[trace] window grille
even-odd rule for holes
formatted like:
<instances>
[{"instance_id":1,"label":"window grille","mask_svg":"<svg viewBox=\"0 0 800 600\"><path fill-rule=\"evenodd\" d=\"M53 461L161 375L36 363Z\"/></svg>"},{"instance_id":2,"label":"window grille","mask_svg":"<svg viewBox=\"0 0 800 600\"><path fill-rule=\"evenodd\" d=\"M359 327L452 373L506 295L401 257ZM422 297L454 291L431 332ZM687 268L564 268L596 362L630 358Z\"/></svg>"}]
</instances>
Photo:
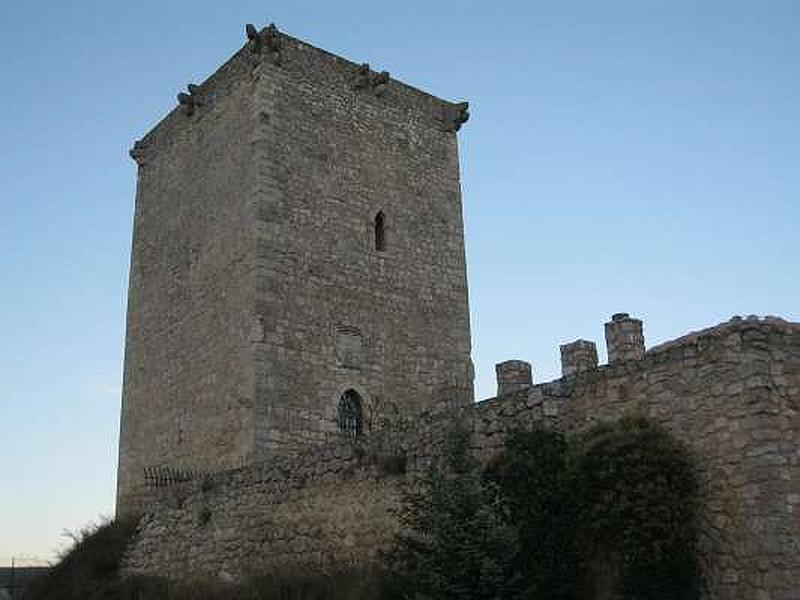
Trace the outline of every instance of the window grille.
<instances>
[{"instance_id":1,"label":"window grille","mask_svg":"<svg viewBox=\"0 0 800 600\"><path fill-rule=\"evenodd\" d=\"M361 398L355 390L349 389L343 393L339 401L338 412L338 423L340 430L349 436L355 438L361 435L363 423Z\"/></svg>"}]
</instances>

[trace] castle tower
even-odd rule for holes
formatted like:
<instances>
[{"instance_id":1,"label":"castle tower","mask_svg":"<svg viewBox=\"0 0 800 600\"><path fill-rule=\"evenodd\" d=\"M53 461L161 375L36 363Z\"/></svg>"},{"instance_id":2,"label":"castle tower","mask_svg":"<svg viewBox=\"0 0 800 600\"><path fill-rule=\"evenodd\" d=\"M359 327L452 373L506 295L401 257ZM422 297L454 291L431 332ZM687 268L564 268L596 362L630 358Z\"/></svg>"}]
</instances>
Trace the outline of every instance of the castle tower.
<instances>
[{"instance_id":1,"label":"castle tower","mask_svg":"<svg viewBox=\"0 0 800 600\"><path fill-rule=\"evenodd\" d=\"M273 26L260 32L249 26L247 44L206 81L180 94L179 105L130 151L139 166L128 305L117 500L118 513L138 511L146 468L221 471L340 436L365 434L382 414L415 412L443 401L465 403L472 401L469 322L456 130L467 119L466 105L451 104L278 32Z\"/></svg>"}]
</instances>

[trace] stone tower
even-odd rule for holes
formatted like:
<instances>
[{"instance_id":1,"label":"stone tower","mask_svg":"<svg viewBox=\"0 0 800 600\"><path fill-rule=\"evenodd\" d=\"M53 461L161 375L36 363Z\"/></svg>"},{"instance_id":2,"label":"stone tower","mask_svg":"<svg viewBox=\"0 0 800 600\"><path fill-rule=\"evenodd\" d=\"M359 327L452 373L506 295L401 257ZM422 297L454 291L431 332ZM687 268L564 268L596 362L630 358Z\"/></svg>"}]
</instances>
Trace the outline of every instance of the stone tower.
<instances>
[{"instance_id":1,"label":"stone tower","mask_svg":"<svg viewBox=\"0 0 800 600\"><path fill-rule=\"evenodd\" d=\"M338 436L357 436L369 431L381 416L421 410L443 402L468 403L473 399L469 320L456 132L467 117L466 105L449 103L278 32L274 25L259 32L249 25L246 45L206 81L179 95L179 105L130 151L139 166L128 305L117 500L118 514L138 511L146 468L206 471L229 469Z\"/></svg>"}]
</instances>

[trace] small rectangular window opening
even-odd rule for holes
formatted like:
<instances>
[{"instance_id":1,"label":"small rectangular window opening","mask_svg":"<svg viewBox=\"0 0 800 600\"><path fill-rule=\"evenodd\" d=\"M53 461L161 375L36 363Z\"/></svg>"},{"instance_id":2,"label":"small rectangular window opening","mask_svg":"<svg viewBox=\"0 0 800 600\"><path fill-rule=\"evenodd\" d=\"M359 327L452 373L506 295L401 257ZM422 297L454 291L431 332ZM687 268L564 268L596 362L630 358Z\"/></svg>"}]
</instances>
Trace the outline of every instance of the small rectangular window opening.
<instances>
[{"instance_id":1,"label":"small rectangular window opening","mask_svg":"<svg viewBox=\"0 0 800 600\"><path fill-rule=\"evenodd\" d=\"M386 245L385 216L381 210L375 217L374 223L375 245L375 249L378 251L386 251Z\"/></svg>"}]
</instances>

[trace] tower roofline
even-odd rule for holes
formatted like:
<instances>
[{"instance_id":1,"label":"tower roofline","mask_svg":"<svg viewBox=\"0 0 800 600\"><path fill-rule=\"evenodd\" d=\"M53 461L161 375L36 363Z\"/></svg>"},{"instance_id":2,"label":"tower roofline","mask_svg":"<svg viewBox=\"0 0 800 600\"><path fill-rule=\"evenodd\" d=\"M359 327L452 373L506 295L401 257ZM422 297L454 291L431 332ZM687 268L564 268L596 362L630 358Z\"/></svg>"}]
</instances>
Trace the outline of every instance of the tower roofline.
<instances>
[{"instance_id":1,"label":"tower roofline","mask_svg":"<svg viewBox=\"0 0 800 600\"><path fill-rule=\"evenodd\" d=\"M274 63L281 68L292 69L291 53L298 51L311 51L352 70L353 87L372 87L376 95L384 95L378 92L378 86L383 85L385 89L390 85L405 96L416 97L421 106L428 105L431 111L443 124L444 131L456 132L468 118L468 103L449 101L389 76L387 70L377 73L370 70L368 62L360 64L280 31L273 24L257 31L249 25L246 30L248 38L243 46L201 83L187 85L188 90L178 93L178 104L165 115L136 143L131 151L131 156L137 160L137 151L151 142L164 131L181 126L186 121L187 111L190 116L196 107L202 106L204 98L212 97L220 86L253 69L261 61ZM279 54L289 56L276 61L271 44L280 47ZM360 86L357 80L366 76L369 81ZM265 54L272 54L272 60Z\"/></svg>"}]
</instances>

